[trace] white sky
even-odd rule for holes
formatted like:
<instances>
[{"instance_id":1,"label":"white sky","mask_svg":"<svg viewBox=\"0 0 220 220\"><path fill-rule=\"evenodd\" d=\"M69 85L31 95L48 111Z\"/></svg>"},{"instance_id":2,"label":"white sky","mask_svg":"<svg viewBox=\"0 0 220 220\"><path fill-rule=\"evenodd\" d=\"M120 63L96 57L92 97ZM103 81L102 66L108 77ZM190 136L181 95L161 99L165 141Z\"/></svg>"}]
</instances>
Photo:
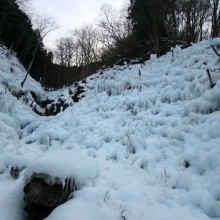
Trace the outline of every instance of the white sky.
<instances>
[{"instance_id":1,"label":"white sky","mask_svg":"<svg viewBox=\"0 0 220 220\"><path fill-rule=\"evenodd\" d=\"M81 25L82 24L95 22L95 20L98 16L99 10L101 6L105 3L107 3L115 7L119 8L124 0L32 0L32 6L38 13L47 15L53 17L56 21L59 26L59 29L50 34L45 41L46 46L51 47L54 45L54 41L58 38L65 35L67 32L67 30Z\"/></svg>"}]
</instances>

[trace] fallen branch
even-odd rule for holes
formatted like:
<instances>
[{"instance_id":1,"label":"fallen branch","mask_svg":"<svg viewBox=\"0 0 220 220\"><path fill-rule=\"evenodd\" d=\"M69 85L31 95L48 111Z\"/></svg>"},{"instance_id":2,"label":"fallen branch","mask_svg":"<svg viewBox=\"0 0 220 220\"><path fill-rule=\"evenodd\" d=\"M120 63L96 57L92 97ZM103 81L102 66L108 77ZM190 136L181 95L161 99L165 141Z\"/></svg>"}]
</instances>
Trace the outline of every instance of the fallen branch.
<instances>
[{"instance_id":1,"label":"fallen branch","mask_svg":"<svg viewBox=\"0 0 220 220\"><path fill-rule=\"evenodd\" d=\"M209 69L205 70L207 71L208 79L209 77L210 87L212 88L217 84L213 83Z\"/></svg>"},{"instance_id":2,"label":"fallen branch","mask_svg":"<svg viewBox=\"0 0 220 220\"><path fill-rule=\"evenodd\" d=\"M106 193L103 201L106 203L107 200L109 196L108 197L109 192L107 191Z\"/></svg>"},{"instance_id":3,"label":"fallen branch","mask_svg":"<svg viewBox=\"0 0 220 220\"><path fill-rule=\"evenodd\" d=\"M211 47L217 56L220 58L220 55L216 48L212 45L211 46Z\"/></svg>"},{"instance_id":4,"label":"fallen branch","mask_svg":"<svg viewBox=\"0 0 220 220\"><path fill-rule=\"evenodd\" d=\"M121 212L121 218L122 220L126 220L125 216L123 215L125 211L126 212L127 211L126 206L124 206Z\"/></svg>"}]
</instances>

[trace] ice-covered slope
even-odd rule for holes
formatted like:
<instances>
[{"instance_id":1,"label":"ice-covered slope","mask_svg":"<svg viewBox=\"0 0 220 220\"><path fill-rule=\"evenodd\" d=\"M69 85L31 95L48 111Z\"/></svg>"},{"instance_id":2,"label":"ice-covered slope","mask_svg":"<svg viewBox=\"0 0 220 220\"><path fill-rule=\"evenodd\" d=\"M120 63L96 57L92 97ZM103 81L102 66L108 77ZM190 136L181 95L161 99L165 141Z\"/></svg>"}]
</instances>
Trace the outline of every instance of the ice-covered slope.
<instances>
[{"instance_id":1,"label":"ice-covered slope","mask_svg":"<svg viewBox=\"0 0 220 220\"><path fill-rule=\"evenodd\" d=\"M24 126L16 127L16 117L11 117L11 112L0 111L0 115L4 114L0 121L9 125L9 132L5 132L5 128L0 130L0 138L8 142L0 146L1 173L0 177L0 205L4 210L0 210L0 219L22 219L22 188L31 172L42 172L45 165L45 171L53 177L71 175L71 169L74 170L73 175L80 178L83 183L79 190L74 193L74 198L55 209L47 219L52 220L62 219L93 220L145 220L149 219L156 220L183 220L188 219L193 220L220 219L220 98L220 60L214 53L210 46L211 41L204 41L184 50L177 47L171 53L159 58L153 57L143 65L132 65L116 66L88 78L85 85L86 89L85 98L57 116L45 118L37 117L23 106L19 109L24 110L27 119L35 117ZM12 180L9 174L10 165L15 165L28 167L20 175L18 180ZM210 90L210 84L205 70L209 69L216 86ZM78 160L65 155L69 152L80 156ZM11 207L15 208L13 212L9 211ZM6 105L5 98L2 102Z\"/></svg>"},{"instance_id":2,"label":"ice-covered slope","mask_svg":"<svg viewBox=\"0 0 220 220\"><path fill-rule=\"evenodd\" d=\"M22 128L36 120L37 116L32 113L31 108L28 107L28 98L30 98L30 91L32 90L36 91L36 94L44 94L44 92L39 83L38 83L30 77L28 77L23 89L21 86L21 83L25 76L26 72L25 70L13 53L8 50L4 47L0 45L0 137L1 143L0 148L1 152L9 152L13 151L14 152L19 148L20 144L20 139L22 135ZM1 167L0 172L2 172ZM2 164L1 160L0 164Z\"/></svg>"},{"instance_id":3,"label":"ice-covered slope","mask_svg":"<svg viewBox=\"0 0 220 220\"><path fill-rule=\"evenodd\" d=\"M17 181L13 181L9 174L11 167L17 165L22 166L26 166L31 159L30 157L22 157L22 160L18 159L16 155L23 155L22 151L26 152L28 146L20 141L23 134L22 129L29 124L37 120L41 120L32 111L25 101L16 99L26 94L26 98L30 97L30 92L33 88L38 94L43 94L43 91L39 84L29 77L28 77L23 89L21 87L21 83L25 76L26 72L13 53L7 50L8 49L0 45L0 219L23 219L23 198L23 182L21 178Z\"/></svg>"}]
</instances>

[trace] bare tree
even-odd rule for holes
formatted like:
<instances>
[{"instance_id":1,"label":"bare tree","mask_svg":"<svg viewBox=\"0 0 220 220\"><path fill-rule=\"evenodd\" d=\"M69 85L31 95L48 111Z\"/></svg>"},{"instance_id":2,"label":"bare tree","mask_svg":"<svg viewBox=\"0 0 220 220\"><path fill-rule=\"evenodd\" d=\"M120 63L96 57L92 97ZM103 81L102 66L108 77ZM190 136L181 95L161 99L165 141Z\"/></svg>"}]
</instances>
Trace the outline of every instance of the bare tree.
<instances>
[{"instance_id":1,"label":"bare tree","mask_svg":"<svg viewBox=\"0 0 220 220\"><path fill-rule=\"evenodd\" d=\"M27 72L25 77L21 84L22 88L24 84L31 69L37 52L40 42L52 31L58 28L53 18L43 15L35 14L33 17L33 28L35 29L36 33L36 43L35 47L33 51L32 58L27 69Z\"/></svg>"},{"instance_id":2,"label":"bare tree","mask_svg":"<svg viewBox=\"0 0 220 220\"><path fill-rule=\"evenodd\" d=\"M74 55L75 45L72 39L70 38L65 38L64 40L64 44L66 53L65 57L68 68L69 67L72 65Z\"/></svg>"},{"instance_id":3,"label":"bare tree","mask_svg":"<svg viewBox=\"0 0 220 220\"><path fill-rule=\"evenodd\" d=\"M211 0L211 8L212 6L211 11L212 9L211 15L212 23L211 32L211 36L212 38L217 37L220 35L220 4L219 6L220 1L218 0Z\"/></svg>"},{"instance_id":4,"label":"bare tree","mask_svg":"<svg viewBox=\"0 0 220 220\"><path fill-rule=\"evenodd\" d=\"M207 22L210 15L210 4L209 0L181 0L179 5L180 9L182 26L183 30L182 31L182 38L183 38L190 43L192 42L196 42L203 39L203 32L205 25L206 21Z\"/></svg>"},{"instance_id":5,"label":"bare tree","mask_svg":"<svg viewBox=\"0 0 220 220\"><path fill-rule=\"evenodd\" d=\"M19 5L24 6L30 3L30 0L16 0L16 3Z\"/></svg>"},{"instance_id":6,"label":"bare tree","mask_svg":"<svg viewBox=\"0 0 220 220\"><path fill-rule=\"evenodd\" d=\"M131 21L127 19L128 14L127 10L127 6L122 7L122 8L123 9L119 10L114 9L111 5L105 4L101 7L100 12L100 17L98 21L99 35L97 35L97 37L99 41L104 47L106 49L114 56L116 56L122 51L124 51L126 46L123 44L123 40L127 38L131 33L132 30L131 25Z\"/></svg>"},{"instance_id":7,"label":"bare tree","mask_svg":"<svg viewBox=\"0 0 220 220\"><path fill-rule=\"evenodd\" d=\"M31 7L30 4L31 0L15 0L15 1L19 6L22 10L23 11L28 12L29 11Z\"/></svg>"},{"instance_id":8,"label":"bare tree","mask_svg":"<svg viewBox=\"0 0 220 220\"><path fill-rule=\"evenodd\" d=\"M56 44L56 48L54 52L55 58L55 62L62 66L66 66L65 63L65 46L64 39L66 38L61 38L57 40Z\"/></svg>"},{"instance_id":9,"label":"bare tree","mask_svg":"<svg viewBox=\"0 0 220 220\"><path fill-rule=\"evenodd\" d=\"M61 38L57 41L56 45L55 56L56 62L60 64L62 66L70 67L73 63L74 65L74 56L76 51L76 47L72 39L73 38L67 37L63 38Z\"/></svg>"},{"instance_id":10,"label":"bare tree","mask_svg":"<svg viewBox=\"0 0 220 220\"><path fill-rule=\"evenodd\" d=\"M45 38L50 32L56 30L58 27L55 21L52 17L49 17L45 15L41 15L37 14L33 17L33 28L39 31L40 35L41 38Z\"/></svg>"},{"instance_id":11,"label":"bare tree","mask_svg":"<svg viewBox=\"0 0 220 220\"><path fill-rule=\"evenodd\" d=\"M75 53L76 61L75 59L76 64L81 65L79 66L85 67L89 65L89 64L93 62L97 62L98 58L97 54L98 48L98 42L96 36L97 35L96 30L92 25L85 25L79 28L76 28L70 31L70 36L72 39L74 43L75 47ZM85 72L82 73L85 75ZM84 72L84 67L83 70Z\"/></svg>"}]
</instances>

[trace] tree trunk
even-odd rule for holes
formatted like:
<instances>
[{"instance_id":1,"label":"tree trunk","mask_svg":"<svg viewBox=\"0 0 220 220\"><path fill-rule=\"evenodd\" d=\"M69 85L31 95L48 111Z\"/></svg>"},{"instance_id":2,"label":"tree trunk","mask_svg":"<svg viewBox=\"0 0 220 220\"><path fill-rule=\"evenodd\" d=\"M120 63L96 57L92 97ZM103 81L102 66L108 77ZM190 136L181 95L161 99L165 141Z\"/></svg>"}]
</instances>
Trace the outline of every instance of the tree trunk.
<instances>
[{"instance_id":1,"label":"tree trunk","mask_svg":"<svg viewBox=\"0 0 220 220\"><path fill-rule=\"evenodd\" d=\"M28 67L25 78L24 79L21 83L22 88L23 87L28 75L29 75L29 73L31 69L36 55L39 44L38 39L37 40L37 41L35 49L33 53L32 59Z\"/></svg>"}]
</instances>

